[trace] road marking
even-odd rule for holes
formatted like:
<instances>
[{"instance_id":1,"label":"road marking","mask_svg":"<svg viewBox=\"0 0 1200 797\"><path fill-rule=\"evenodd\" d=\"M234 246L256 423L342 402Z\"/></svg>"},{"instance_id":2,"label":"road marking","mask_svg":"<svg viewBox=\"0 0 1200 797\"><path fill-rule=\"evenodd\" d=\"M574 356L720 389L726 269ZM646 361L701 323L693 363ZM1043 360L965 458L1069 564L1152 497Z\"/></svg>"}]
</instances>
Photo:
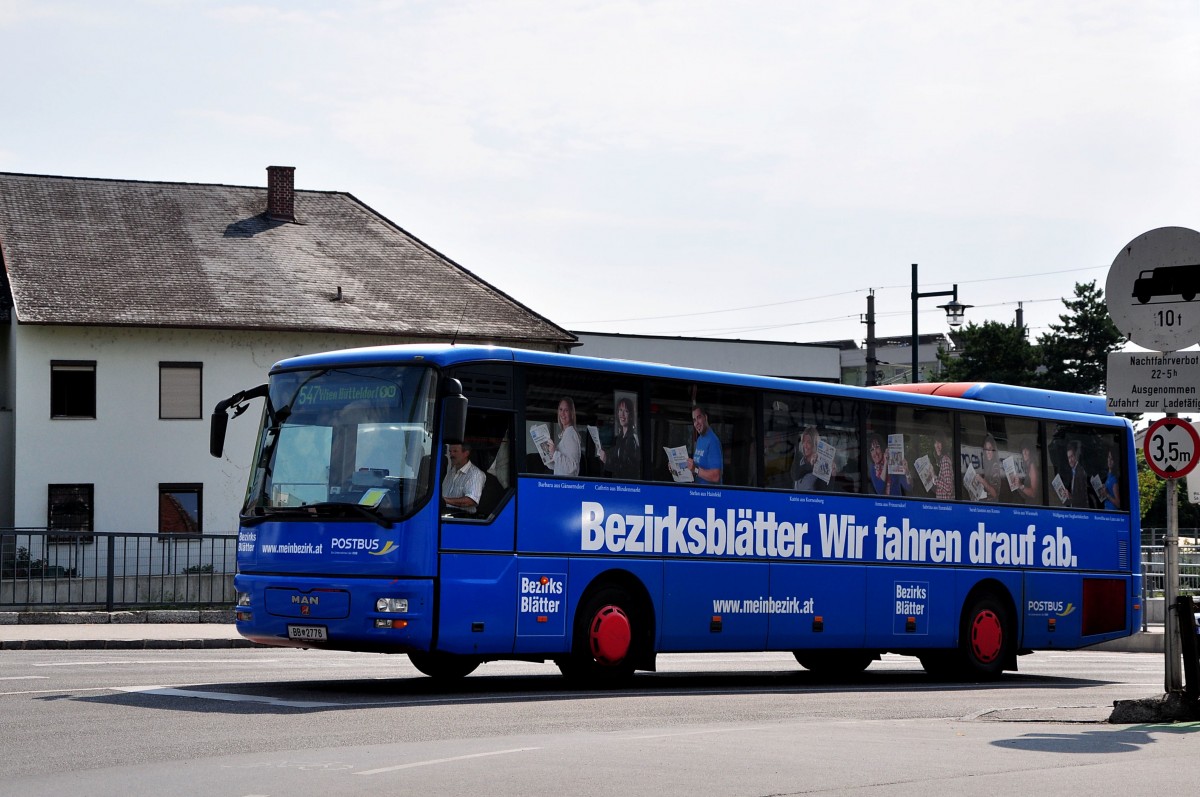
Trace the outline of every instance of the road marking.
<instances>
[{"instance_id":1,"label":"road marking","mask_svg":"<svg viewBox=\"0 0 1200 797\"><path fill-rule=\"evenodd\" d=\"M73 687L45 690L35 690L8 692L0 692L0 697L43 694L66 694L78 692L89 692L112 691L114 687Z\"/></svg>"},{"instance_id":2,"label":"road marking","mask_svg":"<svg viewBox=\"0 0 1200 797\"><path fill-rule=\"evenodd\" d=\"M727 728L706 729L690 731L669 732L643 735L634 735L615 737L626 740L642 740L714 734L731 733L739 733L748 731L769 730L773 729L766 726L757 726L739 727L732 726Z\"/></svg>"},{"instance_id":3,"label":"road marking","mask_svg":"<svg viewBox=\"0 0 1200 797\"><path fill-rule=\"evenodd\" d=\"M446 758L436 759L356 772L355 775L372 775L391 772L413 768L461 761L479 758L538 750L543 749L539 747L526 747L480 753Z\"/></svg>"},{"instance_id":4,"label":"road marking","mask_svg":"<svg viewBox=\"0 0 1200 797\"><path fill-rule=\"evenodd\" d=\"M0 680L6 681L15 680L49 679L48 676L31 676L14 676L0 677Z\"/></svg>"},{"instance_id":5,"label":"road marking","mask_svg":"<svg viewBox=\"0 0 1200 797\"><path fill-rule=\"evenodd\" d=\"M113 687L114 691L138 694L148 694L158 696L193 698L230 702L238 702L261 703L276 706L298 708L344 708L349 704L343 703L287 700L265 696L181 689L161 686L139 686L137 687Z\"/></svg>"},{"instance_id":6,"label":"road marking","mask_svg":"<svg viewBox=\"0 0 1200 797\"><path fill-rule=\"evenodd\" d=\"M187 659L176 662L166 661L162 659L146 660L121 660L78 661L68 662L53 662L33 663L32 667L51 667L112 665L121 664L144 665L170 665L174 663L190 665L195 664L225 664L230 663L243 664L276 663L280 660L260 659L214 659L210 660L198 659Z\"/></svg>"}]
</instances>

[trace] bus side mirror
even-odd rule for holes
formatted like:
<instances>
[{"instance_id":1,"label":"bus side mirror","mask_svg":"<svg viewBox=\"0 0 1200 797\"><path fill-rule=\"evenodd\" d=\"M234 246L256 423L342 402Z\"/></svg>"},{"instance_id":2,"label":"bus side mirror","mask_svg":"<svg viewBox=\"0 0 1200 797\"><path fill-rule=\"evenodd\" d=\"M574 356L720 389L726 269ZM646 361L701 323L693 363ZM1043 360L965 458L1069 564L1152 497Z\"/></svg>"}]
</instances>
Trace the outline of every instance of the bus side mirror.
<instances>
[{"instance_id":1,"label":"bus side mirror","mask_svg":"<svg viewBox=\"0 0 1200 797\"><path fill-rule=\"evenodd\" d=\"M446 380L442 405L442 443L461 443L465 437L468 400L462 393L462 386L459 380L451 378Z\"/></svg>"},{"instance_id":2,"label":"bus side mirror","mask_svg":"<svg viewBox=\"0 0 1200 797\"><path fill-rule=\"evenodd\" d=\"M228 411L231 406L234 410L233 417L237 417L248 409L247 401L259 397L267 397L269 393L268 385L264 384L254 388L239 392L228 398L217 403L212 414L210 424L210 454L218 459L222 456L227 427L229 418Z\"/></svg>"},{"instance_id":3,"label":"bus side mirror","mask_svg":"<svg viewBox=\"0 0 1200 797\"><path fill-rule=\"evenodd\" d=\"M218 403L211 416L210 429L210 454L219 459L222 455L228 421L227 409L228 405L227 400Z\"/></svg>"}]
</instances>

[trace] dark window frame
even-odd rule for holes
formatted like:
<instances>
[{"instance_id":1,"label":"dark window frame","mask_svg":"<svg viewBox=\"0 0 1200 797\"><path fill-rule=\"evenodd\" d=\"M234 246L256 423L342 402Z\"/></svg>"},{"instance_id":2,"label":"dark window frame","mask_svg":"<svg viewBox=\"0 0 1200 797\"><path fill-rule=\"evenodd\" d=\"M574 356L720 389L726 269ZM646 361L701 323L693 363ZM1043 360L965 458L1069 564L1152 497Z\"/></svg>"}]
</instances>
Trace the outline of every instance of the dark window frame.
<instances>
[{"instance_id":1,"label":"dark window frame","mask_svg":"<svg viewBox=\"0 0 1200 797\"><path fill-rule=\"evenodd\" d=\"M51 419L74 419L93 420L97 418L97 362L93 360L50 360L50 396L49 407ZM68 379L65 375L69 373L81 373L90 371L90 399L81 400L76 396L69 395L68 391L80 389L80 379Z\"/></svg>"},{"instance_id":2,"label":"dark window frame","mask_svg":"<svg viewBox=\"0 0 1200 797\"><path fill-rule=\"evenodd\" d=\"M203 483L172 483L158 483L158 514L157 533L160 539L177 539L187 537L198 537L203 535ZM196 505L195 530L167 530L163 528L163 500L167 495L176 493L188 493L196 495Z\"/></svg>"},{"instance_id":3,"label":"dark window frame","mask_svg":"<svg viewBox=\"0 0 1200 797\"><path fill-rule=\"evenodd\" d=\"M95 497L95 487L93 483L61 483L47 485L47 513L46 520L48 535L48 542L57 544L81 542L86 543L94 543L94 537L91 533L94 529ZM56 521L56 517L71 514L62 512L61 508L56 513L56 504L72 498L71 491L76 491L86 496L83 500L86 510L86 522L75 525L59 525ZM62 491L56 501L55 490ZM71 533L53 533L57 532L73 532Z\"/></svg>"}]
</instances>

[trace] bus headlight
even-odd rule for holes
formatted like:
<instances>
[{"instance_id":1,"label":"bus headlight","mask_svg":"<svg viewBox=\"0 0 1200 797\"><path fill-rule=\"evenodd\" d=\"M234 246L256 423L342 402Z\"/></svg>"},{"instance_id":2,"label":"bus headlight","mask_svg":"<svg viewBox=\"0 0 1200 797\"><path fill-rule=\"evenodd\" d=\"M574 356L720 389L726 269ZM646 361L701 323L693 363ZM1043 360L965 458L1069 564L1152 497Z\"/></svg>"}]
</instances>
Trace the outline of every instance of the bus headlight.
<instances>
[{"instance_id":1,"label":"bus headlight","mask_svg":"<svg viewBox=\"0 0 1200 797\"><path fill-rule=\"evenodd\" d=\"M236 607L247 607L251 605L251 597L249 592L238 592L236 595Z\"/></svg>"},{"instance_id":2,"label":"bus headlight","mask_svg":"<svg viewBox=\"0 0 1200 797\"><path fill-rule=\"evenodd\" d=\"M405 598L379 598L376 603L376 611L382 613L408 613L408 600Z\"/></svg>"}]
</instances>

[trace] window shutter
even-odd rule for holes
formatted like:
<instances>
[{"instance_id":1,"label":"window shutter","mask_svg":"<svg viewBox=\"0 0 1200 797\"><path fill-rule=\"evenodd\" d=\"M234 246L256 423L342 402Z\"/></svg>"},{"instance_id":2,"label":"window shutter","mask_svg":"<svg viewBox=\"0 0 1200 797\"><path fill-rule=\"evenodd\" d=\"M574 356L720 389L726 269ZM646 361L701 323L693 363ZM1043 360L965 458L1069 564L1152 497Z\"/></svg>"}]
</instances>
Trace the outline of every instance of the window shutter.
<instances>
[{"instance_id":1,"label":"window shutter","mask_svg":"<svg viewBox=\"0 0 1200 797\"><path fill-rule=\"evenodd\" d=\"M202 370L199 365L165 365L160 366L160 419L198 419L202 417L201 406L201 378Z\"/></svg>"}]
</instances>

